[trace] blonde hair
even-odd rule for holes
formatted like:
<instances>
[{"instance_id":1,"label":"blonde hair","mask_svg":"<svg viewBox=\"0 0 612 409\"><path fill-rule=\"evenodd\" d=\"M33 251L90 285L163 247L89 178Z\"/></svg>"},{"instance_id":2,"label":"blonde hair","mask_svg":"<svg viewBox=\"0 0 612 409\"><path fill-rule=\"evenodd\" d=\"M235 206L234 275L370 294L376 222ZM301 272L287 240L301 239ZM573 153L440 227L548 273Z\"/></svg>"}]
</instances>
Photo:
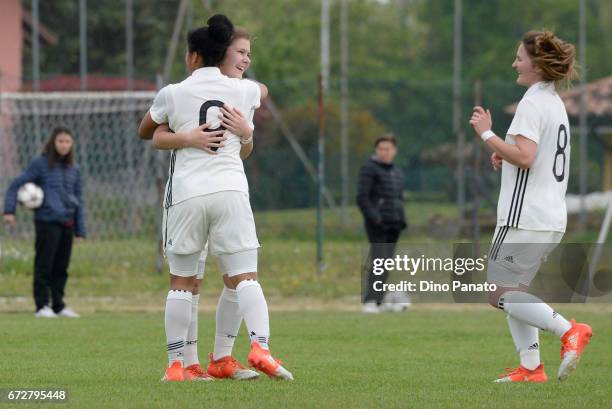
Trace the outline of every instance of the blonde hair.
<instances>
[{"instance_id":1,"label":"blonde hair","mask_svg":"<svg viewBox=\"0 0 612 409\"><path fill-rule=\"evenodd\" d=\"M230 42L232 42L239 39L245 39L251 41L253 40L253 36L245 29L241 27L235 27L234 30L233 34L231 38Z\"/></svg>"},{"instance_id":2,"label":"blonde hair","mask_svg":"<svg viewBox=\"0 0 612 409\"><path fill-rule=\"evenodd\" d=\"M554 32L547 30L541 31L530 31L524 34L521 41L534 66L541 71L543 80L555 82L556 87L568 88L571 85L571 81L578 78L579 74L577 65L575 59L576 53L574 45L564 41L556 36Z\"/></svg>"}]
</instances>

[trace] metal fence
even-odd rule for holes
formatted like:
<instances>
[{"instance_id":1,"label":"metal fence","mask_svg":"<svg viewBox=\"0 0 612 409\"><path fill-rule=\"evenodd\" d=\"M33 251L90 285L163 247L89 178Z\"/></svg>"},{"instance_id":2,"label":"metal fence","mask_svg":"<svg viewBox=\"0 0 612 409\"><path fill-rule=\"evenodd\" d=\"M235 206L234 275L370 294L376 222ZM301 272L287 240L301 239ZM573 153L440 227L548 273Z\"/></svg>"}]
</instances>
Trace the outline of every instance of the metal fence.
<instances>
[{"instance_id":1,"label":"metal fence","mask_svg":"<svg viewBox=\"0 0 612 409\"><path fill-rule=\"evenodd\" d=\"M124 235L151 234L155 231L153 208L158 201L158 190L159 178L163 176L156 165L158 156L148 144L144 144L137 138L137 128L139 121L151 104L154 94L150 92L133 93L90 93L2 94L0 98L0 141L2 148L0 155L2 170L0 177L0 193L3 197L11 179L23 171L34 158L39 155L53 128L64 125L74 133L76 162L80 168L84 183L84 199L87 204L87 225L93 238L108 238ZM31 224L20 223L17 232L25 233L31 230Z\"/></svg>"},{"instance_id":2,"label":"metal fence","mask_svg":"<svg viewBox=\"0 0 612 409\"><path fill-rule=\"evenodd\" d=\"M75 135L76 160L83 174L87 224L90 238L108 246L92 250L87 263L118 257L120 251L132 249L136 256L126 257L148 269L157 250L153 243L159 231L160 204L167 173L167 154L155 150L137 137L137 125L153 100L154 92L90 92L86 93L0 93L0 196L2 200L10 182L39 154L52 129L60 125L68 127ZM458 155L452 129L452 82L420 83L356 79L349 84L353 92L349 116L349 203L353 203L359 167L373 151L372 141L383 132L394 131L399 141L397 163L406 173L406 188L412 201L455 203L457 182L456 163ZM256 215L269 210L315 207L316 185L304 162L316 164L317 114L313 84L303 83L297 96L281 84L271 83L272 97L278 108L265 104L256 112L255 150L244 166L250 183L251 201ZM484 212L494 214L499 176L488 168L487 154L468 129L467 120L474 98L472 86L464 85L462 105L467 144L465 175L468 205L475 195ZM340 166L340 111L337 103L338 83L331 82L327 104L326 184L331 196L339 203L342 189ZM496 130L500 133L509 125L511 115L504 113L504 107L520 98L522 90L512 83L482 83L483 102L494 114ZM599 190L602 178L602 149L595 144L589 144L589 191ZM19 239L30 242L34 229L27 211L20 211L17 229L4 232L4 246ZM578 192L578 156L571 160L570 192ZM133 245L122 245L126 240L147 241L147 249L138 253ZM274 231L267 223L268 217L258 220L258 230ZM295 152L298 144L303 153L302 158ZM353 223L360 229L359 219Z\"/></svg>"},{"instance_id":3,"label":"metal fence","mask_svg":"<svg viewBox=\"0 0 612 409\"><path fill-rule=\"evenodd\" d=\"M150 105L154 96L153 92L113 93L60 93L0 94L0 196L4 200L5 193L12 179L26 169L30 162L40 154L54 127L64 126L72 131L75 139L75 159L82 172L88 241L82 250L75 253L72 267L85 272L108 269L123 269L154 270L156 256L155 237L160 225L160 206L165 173L165 156L137 138L137 128L139 121ZM20 207L17 213L18 224L15 228L4 228L0 243L0 267L6 271L30 270L33 253L32 243L33 229L30 212ZM147 245L137 245L142 238L146 238ZM157 267L161 267L161 260L157 256Z\"/></svg>"}]
</instances>

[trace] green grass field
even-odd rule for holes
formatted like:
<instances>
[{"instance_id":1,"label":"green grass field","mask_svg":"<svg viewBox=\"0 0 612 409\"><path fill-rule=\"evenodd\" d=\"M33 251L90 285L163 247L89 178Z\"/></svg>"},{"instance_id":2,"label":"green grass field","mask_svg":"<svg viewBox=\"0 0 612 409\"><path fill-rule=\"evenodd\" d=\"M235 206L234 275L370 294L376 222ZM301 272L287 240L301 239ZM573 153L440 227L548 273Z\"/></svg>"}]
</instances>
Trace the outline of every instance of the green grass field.
<instances>
[{"instance_id":1,"label":"green grass field","mask_svg":"<svg viewBox=\"0 0 612 409\"><path fill-rule=\"evenodd\" d=\"M361 262L367 250L367 244L361 217L356 207L350 207L348 223L343 224L339 216L330 210L325 211L325 225L326 237L323 249L326 267L324 273L317 276L315 230L316 212L312 209L255 212L258 235L262 244L259 261L260 275L268 295L280 297L310 297L320 299L334 299L359 295ZM92 238L75 246L71 263L67 295L74 298L116 297L118 302L136 293L146 298L157 300L167 291L167 266L163 265L163 273L156 272L157 246L155 238L152 234L135 237L107 238ZM32 239L15 237L5 230L0 235L0 311L17 311L21 309L9 300L15 297L30 297L34 251ZM416 202L406 205L410 228L402 234L401 243L408 244L451 243L470 240L469 238L452 235L455 225L456 209L453 203ZM208 295L217 294L221 288L217 263L212 260L207 263L207 272L203 292ZM563 239L567 242L579 242L594 241L598 231L591 230L581 234L570 232ZM481 243L489 243L492 235L492 225L482 231ZM597 225L603 215L596 214ZM612 233L607 239L612 244ZM22 214L23 223L28 222Z\"/></svg>"},{"instance_id":2,"label":"green grass field","mask_svg":"<svg viewBox=\"0 0 612 409\"><path fill-rule=\"evenodd\" d=\"M317 276L315 235L316 225L316 212L312 209L255 212L258 236L262 244L259 267L268 294L287 297L292 296L326 298L359 294L361 253L367 245L361 217L356 207L350 207L348 223L343 224L337 214L330 210L325 211L326 241L324 247L326 267L324 274ZM91 238L75 246L71 262L68 296L77 298L88 297L125 297L135 292L157 298L167 290L167 265L163 266L163 273L156 272L157 246L155 235L151 234L134 237L119 237ZM9 230L0 231L0 298L30 297L33 259L33 239L14 236ZM454 206L448 203L415 204L407 205L406 211L411 221L411 230L404 235L403 240L419 243L430 242L439 239L427 236L428 220L432 217L444 217L451 220L456 214ZM208 278L203 292L218 294L220 281L217 263L213 260L207 264ZM31 223L26 214L21 212L20 223ZM3 306L0 301L0 309L16 310L13 305Z\"/></svg>"},{"instance_id":3,"label":"green grass field","mask_svg":"<svg viewBox=\"0 0 612 409\"><path fill-rule=\"evenodd\" d=\"M356 312L274 312L271 317L274 352L295 375L295 382L274 381L266 378L248 382L225 381L202 383L163 384L159 382L165 364L163 313L108 313L87 315L77 320L44 320L22 313L0 315L0 336L2 343L0 365L0 388L66 388L69 392L69 403L52 407L87 408L436 408L610 408L612 376L612 309L608 306L560 306L561 313L589 322L594 327L594 337L578 369L568 381L561 383L555 379L558 362L558 340L548 333L541 336L542 354L550 380L547 384L495 384L491 382L505 367L516 365L517 360L503 314L492 309L464 307L461 311L420 306L404 314L363 315ZM200 357L205 358L212 346L213 313L202 311L200 325ZM246 335L242 331L236 343L235 355L244 361L247 351ZM22 408L30 405L0 403L1 408Z\"/></svg>"},{"instance_id":4,"label":"green grass field","mask_svg":"<svg viewBox=\"0 0 612 409\"><path fill-rule=\"evenodd\" d=\"M406 314L363 315L357 312L359 305L361 258L366 245L360 217L353 207L346 227L334 213L326 212L325 272L317 276L315 263L314 216L312 209L255 213L262 245L259 273L272 313L273 351L295 375L296 382L286 383L263 379L244 383L221 380L213 383L159 384L165 363L163 307L168 286L167 269L162 273L155 272L156 243L153 236L89 240L75 247L67 290L67 302L84 316L79 320L35 320L31 297L32 241L3 235L0 262L0 388L67 388L70 395L69 403L52 407L87 408L389 408L610 408L612 376L612 306L608 304L560 306L561 314L591 323L596 333L577 372L565 383L556 382L559 342L547 333L541 336L542 354L551 382L541 385L497 385L490 382L507 367L517 365L517 358L503 314L488 307L464 305L418 305ZM439 218L452 221L455 211L447 203L409 204L407 211L413 227L402 238L404 243L424 244L458 240L444 235L449 231L429 221ZM212 348L214 307L222 285L216 263L210 261L204 281L200 327L200 355L204 361ZM236 344L235 355L244 362L247 352L246 335L242 332ZM569 241L592 241L596 233L592 231L582 235L566 235ZM29 405L0 403L0 408L23 408ZM490 231L483 231L482 242L490 241Z\"/></svg>"}]
</instances>

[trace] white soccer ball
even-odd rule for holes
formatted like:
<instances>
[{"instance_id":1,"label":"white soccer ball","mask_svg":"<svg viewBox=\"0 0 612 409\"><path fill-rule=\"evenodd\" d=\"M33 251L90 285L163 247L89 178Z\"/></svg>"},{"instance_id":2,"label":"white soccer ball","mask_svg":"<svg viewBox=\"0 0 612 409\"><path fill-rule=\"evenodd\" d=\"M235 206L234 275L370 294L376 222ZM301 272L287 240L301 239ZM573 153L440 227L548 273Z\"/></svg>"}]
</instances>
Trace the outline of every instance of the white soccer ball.
<instances>
[{"instance_id":1,"label":"white soccer ball","mask_svg":"<svg viewBox=\"0 0 612 409\"><path fill-rule=\"evenodd\" d=\"M40 187L33 183L26 183L18 190L17 197L18 202L28 209L35 209L41 206L44 199L44 195L43 191Z\"/></svg>"}]
</instances>

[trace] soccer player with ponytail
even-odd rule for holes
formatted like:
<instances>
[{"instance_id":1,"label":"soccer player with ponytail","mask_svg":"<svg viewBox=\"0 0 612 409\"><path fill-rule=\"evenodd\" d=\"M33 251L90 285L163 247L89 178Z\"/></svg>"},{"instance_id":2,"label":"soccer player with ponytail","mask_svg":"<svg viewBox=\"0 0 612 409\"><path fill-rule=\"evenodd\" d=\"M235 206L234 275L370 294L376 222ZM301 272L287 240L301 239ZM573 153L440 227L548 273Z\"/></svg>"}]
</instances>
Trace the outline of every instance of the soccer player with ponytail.
<instances>
[{"instance_id":1,"label":"soccer player with ponytail","mask_svg":"<svg viewBox=\"0 0 612 409\"><path fill-rule=\"evenodd\" d=\"M165 323L169 364L163 380L176 382L192 378L183 366L186 340L191 321L193 294L199 262L204 245L208 242L210 253L216 256L222 270L236 290L237 301L251 338L251 351L248 356L248 364L270 376L283 379L293 379L292 375L270 353L268 344L270 330L267 304L261 286L257 280L257 261L259 244L249 200L248 184L240 156L243 139L229 131L213 130L211 136L216 139L207 143L208 149L185 148L173 150L164 204L164 249L170 268L170 290L167 298ZM214 123L214 111L226 105L248 114L258 107L265 88L254 82L223 76L219 69L234 34L234 26L226 16L216 15L208 19L208 25L190 32L188 36L188 50L185 61L191 75L181 83L168 85L159 92L140 126L139 133L142 138L149 139L159 124L169 123L169 128L178 133L188 132L202 125ZM210 379L203 376L196 379Z\"/></svg>"},{"instance_id":2,"label":"soccer player with ponytail","mask_svg":"<svg viewBox=\"0 0 612 409\"><path fill-rule=\"evenodd\" d=\"M184 353L184 364L186 376L201 379L210 376L221 379L246 380L257 378L259 373L247 368L232 356L232 350L242 322L242 315L240 311L236 289L225 272L222 277L224 286L218 301L216 311L214 346L206 371L200 363L198 352L198 310L201 284L203 280L206 260L209 246L205 246L198 264L196 282L192 290L192 313ZM215 137L215 132L206 132L208 124L203 125L189 132L171 132L167 123L156 127L152 137L153 147L166 150L181 149L187 147L206 150ZM251 35L244 29L236 27L229 46L219 66L221 73L227 77L242 79L244 72L248 70L251 62ZM240 158L245 160L253 150L253 111L244 114L234 107L228 109L220 108L222 125L230 132L241 138ZM262 91L262 99L266 93Z\"/></svg>"}]
</instances>

